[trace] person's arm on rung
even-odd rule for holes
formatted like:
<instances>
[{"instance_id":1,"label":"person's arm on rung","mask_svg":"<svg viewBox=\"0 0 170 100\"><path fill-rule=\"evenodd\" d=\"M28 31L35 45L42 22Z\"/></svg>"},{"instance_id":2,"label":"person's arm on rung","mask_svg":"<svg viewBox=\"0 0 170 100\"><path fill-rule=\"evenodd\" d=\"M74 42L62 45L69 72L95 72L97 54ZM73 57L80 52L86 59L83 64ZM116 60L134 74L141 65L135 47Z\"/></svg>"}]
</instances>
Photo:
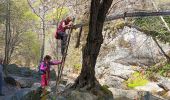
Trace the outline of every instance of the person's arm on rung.
<instances>
[{"instance_id":1,"label":"person's arm on rung","mask_svg":"<svg viewBox=\"0 0 170 100\"><path fill-rule=\"evenodd\" d=\"M63 63L61 61L55 60L53 61L52 62L51 60L50 65L57 65Z\"/></svg>"},{"instance_id":2,"label":"person's arm on rung","mask_svg":"<svg viewBox=\"0 0 170 100\"><path fill-rule=\"evenodd\" d=\"M66 26L65 22L63 22L62 25L65 29L68 29L72 27L73 26L72 22L69 22L68 26L67 24Z\"/></svg>"}]
</instances>

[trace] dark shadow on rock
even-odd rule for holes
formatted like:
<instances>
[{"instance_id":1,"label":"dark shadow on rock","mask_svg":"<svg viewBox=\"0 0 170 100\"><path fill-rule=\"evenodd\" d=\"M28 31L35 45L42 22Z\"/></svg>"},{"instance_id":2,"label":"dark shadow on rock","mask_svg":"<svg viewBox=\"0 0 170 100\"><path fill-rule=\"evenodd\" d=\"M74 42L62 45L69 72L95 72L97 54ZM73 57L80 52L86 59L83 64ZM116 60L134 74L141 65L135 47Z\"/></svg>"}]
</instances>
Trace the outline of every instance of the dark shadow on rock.
<instances>
[{"instance_id":1,"label":"dark shadow on rock","mask_svg":"<svg viewBox=\"0 0 170 100\"><path fill-rule=\"evenodd\" d=\"M13 86L17 86L17 84L15 83L17 83L15 79L12 77L7 76L9 77L4 77L4 81L8 84L9 84Z\"/></svg>"},{"instance_id":2,"label":"dark shadow on rock","mask_svg":"<svg viewBox=\"0 0 170 100\"><path fill-rule=\"evenodd\" d=\"M33 70L28 67L20 67L15 64L11 64L7 66L7 72L10 74L22 77L31 77L39 81L40 81L40 77L41 78L39 73L38 72L38 67L37 65L37 70ZM50 75L50 80L56 80L56 72L53 70L51 70Z\"/></svg>"},{"instance_id":3,"label":"dark shadow on rock","mask_svg":"<svg viewBox=\"0 0 170 100\"><path fill-rule=\"evenodd\" d=\"M38 72L38 70L34 70L33 70L28 67L19 67L15 64L11 64L7 66L7 69L8 75L9 76L5 77L4 78L5 83L10 85L15 86L22 88L32 88L30 87L34 84L32 83L39 82L40 84L41 76ZM50 79L51 81L56 80L56 74L55 70L51 70L50 75ZM38 67L36 68L38 69Z\"/></svg>"}]
</instances>

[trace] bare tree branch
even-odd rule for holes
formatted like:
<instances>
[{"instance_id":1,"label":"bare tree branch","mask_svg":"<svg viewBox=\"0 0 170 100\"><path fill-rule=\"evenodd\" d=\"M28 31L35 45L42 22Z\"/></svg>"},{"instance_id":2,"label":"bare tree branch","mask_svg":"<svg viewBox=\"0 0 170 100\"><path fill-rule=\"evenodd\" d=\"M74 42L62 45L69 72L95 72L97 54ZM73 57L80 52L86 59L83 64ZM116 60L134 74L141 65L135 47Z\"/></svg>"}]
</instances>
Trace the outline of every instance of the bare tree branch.
<instances>
[{"instance_id":1,"label":"bare tree branch","mask_svg":"<svg viewBox=\"0 0 170 100\"><path fill-rule=\"evenodd\" d=\"M170 32L170 29L168 25L164 19L163 16L160 16L161 19L168 31ZM156 11L160 11L159 10L154 1L152 0L151 1Z\"/></svg>"},{"instance_id":2,"label":"bare tree branch","mask_svg":"<svg viewBox=\"0 0 170 100\"><path fill-rule=\"evenodd\" d=\"M117 15L113 15L109 16L105 19L105 22L119 19L127 17L140 17L155 16L162 16L160 15L165 16L166 16L170 15L170 11L164 11L152 12L148 12L144 11L146 12L134 12L130 13L126 12L122 14ZM77 28L82 26L86 26L89 24L87 23L82 23L74 25L74 28Z\"/></svg>"},{"instance_id":3,"label":"bare tree branch","mask_svg":"<svg viewBox=\"0 0 170 100\"><path fill-rule=\"evenodd\" d=\"M128 23L125 23L124 27L125 26L131 27L136 29L137 29L137 30L142 32L147 35L152 37L152 38L158 47L166 58L169 63L170 63L170 58L165 52L161 46L159 44L156 37L152 35L155 33L161 34L155 31L151 31L140 28L136 26L132 25Z\"/></svg>"},{"instance_id":4,"label":"bare tree branch","mask_svg":"<svg viewBox=\"0 0 170 100\"><path fill-rule=\"evenodd\" d=\"M36 11L31 4L29 0L27 0L28 3L31 8L36 15L40 18L41 18L42 21L43 19Z\"/></svg>"}]
</instances>

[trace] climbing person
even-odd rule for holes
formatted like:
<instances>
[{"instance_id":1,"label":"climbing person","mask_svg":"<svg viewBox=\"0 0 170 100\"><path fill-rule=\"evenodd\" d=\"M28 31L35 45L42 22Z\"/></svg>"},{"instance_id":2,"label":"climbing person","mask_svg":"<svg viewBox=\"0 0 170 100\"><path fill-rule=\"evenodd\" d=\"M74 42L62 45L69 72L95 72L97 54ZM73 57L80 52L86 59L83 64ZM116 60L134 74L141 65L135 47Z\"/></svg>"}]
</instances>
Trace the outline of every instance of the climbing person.
<instances>
[{"instance_id":1,"label":"climbing person","mask_svg":"<svg viewBox=\"0 0 170 100\"><path fill-rule=\"evenodd\" d=\"M67 38L68 35L66 33L66 29L68 29L72 28L73 24L72 19L70 16L68 17L64 20L61 21L58 26L56 31L55 38L57 39L61 39L61 54L64 55L64 51L66 46Z\"/></svg>"},{"instance_id":2,"label":"climbing person","mask_svg":"<svg viewBox=\"0 0 170 100\"><path fill-rule=\"evenodd\" d=\"M2 90L3 78L3 60L4 59L0 58L0 96L4 96L3 92L2 94Z\"/></svg>"},{"instance_id":3,"label":"climbing person","mask_svg":"<svg viewBox=\"0 0 170 100\"><path fill-rule=\"evenodd\" d=\"M46 94L46 88L49 84L50 76L50 66L53 65L57 65L63 63L60 61L51 61L52 58L50 57L52 56L46 55L43 60L40 64L40 69L43 73L41 75L41 84L43 95Z\"/></svg>"}]
</instances>

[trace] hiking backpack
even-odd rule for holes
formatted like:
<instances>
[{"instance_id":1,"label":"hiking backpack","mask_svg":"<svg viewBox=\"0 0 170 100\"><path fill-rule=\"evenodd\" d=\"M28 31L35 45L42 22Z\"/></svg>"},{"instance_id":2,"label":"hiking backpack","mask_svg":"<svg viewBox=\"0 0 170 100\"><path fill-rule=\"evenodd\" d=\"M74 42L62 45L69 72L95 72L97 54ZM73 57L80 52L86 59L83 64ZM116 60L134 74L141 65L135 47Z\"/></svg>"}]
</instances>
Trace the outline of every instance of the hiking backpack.
<instances>
[{"instance_id":1,"label":"hiking backpack","mask_svg":"<svg viewBox=\"0 0 170 100\"><path fill-rule=\"evenodd\" d=\"M40 69L42 62L41 62L38 67L38 73L41 75L45 74L45 71ZM44 62L43 65L44 66L45 66Z\"/></svg>"}]
</instances>

